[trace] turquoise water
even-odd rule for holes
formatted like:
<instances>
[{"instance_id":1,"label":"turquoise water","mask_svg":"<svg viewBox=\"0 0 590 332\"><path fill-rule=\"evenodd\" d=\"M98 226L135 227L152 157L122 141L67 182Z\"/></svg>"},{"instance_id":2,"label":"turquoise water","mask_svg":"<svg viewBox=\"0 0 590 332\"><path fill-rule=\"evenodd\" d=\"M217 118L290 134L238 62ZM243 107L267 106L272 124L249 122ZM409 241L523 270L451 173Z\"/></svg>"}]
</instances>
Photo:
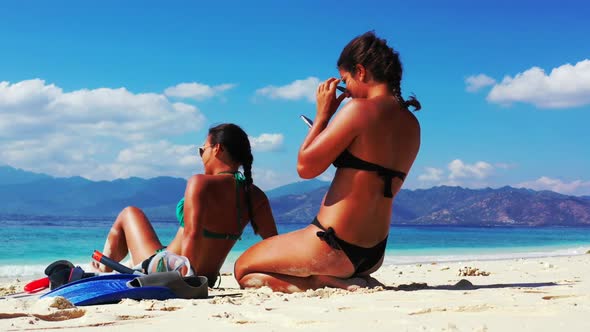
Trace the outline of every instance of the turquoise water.
<instances>
[{"instance_id":1,"label":"turquoise water","mask_svg":"<svg viewBox=\"0 0 590 332\"><path fill-rule=\"evenodd\" d=\"M590 249L590 228L489 228L455 227L451 226L429 227L391 226L388 242L385 263L390 264L471 259L490 259L578 254ZM0 220L2 239L0 243L0 277L24 276L41 274L45 266L58 259L66 259L78 264L85 264L89 262L94 249L102 250L105 239L113 220L81 218L39 218L35 219L21 218L5 218ZM248 226L245 232L228 257L224 270L231 270L234 261L246 249L260 240ZM152 222L163 244L167 244L177 232L177 223L173 220ZM279 232L283 233L304 227L300 224L278 224Z\"/></svg>"}]
</instances>

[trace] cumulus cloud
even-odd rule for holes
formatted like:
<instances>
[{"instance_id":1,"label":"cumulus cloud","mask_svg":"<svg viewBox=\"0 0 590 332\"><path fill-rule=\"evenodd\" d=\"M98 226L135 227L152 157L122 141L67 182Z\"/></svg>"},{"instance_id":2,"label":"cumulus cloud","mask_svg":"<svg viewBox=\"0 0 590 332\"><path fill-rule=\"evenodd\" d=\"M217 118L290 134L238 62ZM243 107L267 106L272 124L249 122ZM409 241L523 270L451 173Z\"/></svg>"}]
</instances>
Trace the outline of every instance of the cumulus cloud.
<instances>
[{"instance_id":1,"label":"cumulus cloud","mask_svg":"<svg viewBox=\"0 0 590 332\"><path fill-rule=\"evenodd\" d=\"M484 74L480 74L478 75L470 76L465 79L466 87L466 91L471 92L476 92L485 87L488 86L494 85L496 82L496 80Z\"/></svg>"},{"instance_id":2,"label":"cumulus cloud","mask_svg":"<svg viewBox=\"0 0 590 332\"><path fill-rule=\"evenodd\" d=\"M191 174L199 172L203 170L203 166L198 155L196 145L175 145L165 140L161 140L157 142L141 143L122 150L118 154L113 166L116 172L113 177L122 178L131 176L148 177L152 177L160 174L164 174L172 176L187 177Z\"/></svg>"},{"instance_id":3,"label":"cumulus cloud","mask_svg":"<svg viewBox=\"0 0 590 332\"><path fill-rule=\"evenodd\" d=\"M0 109L6 112L7 111L32 112L35 110L48 104L57 97L62 94L62 89L52 84L46 85L44 81L39 79L33 79L19 82L12 84L10 82L4 81L0 82Z\"/></svg>"},{"instance_id":4,"label":"cumulus cloud","mask_svg":"<svg viewBox=\"0 0 590 332\"><path fill-rule=\"evenodd\" d=\"M590 181L575 180L570 182L565 182L561 180L557 179L553 179L545 176L540 177L540 178L533 181L524 182L517 185L519 187L521 187L536 190L549 190L560 193L564 194L573 195L590 195Z\"/></svg>"},{"instance_id":5,"label":"cumulus cloud","mask_svg":"<svg viewBox=\"0 0 590 332\"><path fill-rule=\"evenodd\" d=\"M430 167L426 167L425 170L426 172L418 176L418 180L425 182L438 182L442 180L442 178L444 171L440 169Z\"/></svg>"},{"instance_id":6,"label":"cumulus cloud","mask_svg":"<svg viewBox=\"0 0 590 332\"><path fill-rule=\"evenodd\" d=\"M205 84L194 82L189 83L181 83L175 86L167 88L164 92L166 96L182 98L189 98L194 99L199 101L211 98L219 95L226 91L231 89L235 87L235 84L223 84L215 86L210 86Z\"/></svg>"},{"instance_id":7,"label":"cumulus cloud","mask_svg":"<svg viewBox=\"0 0 590 332\"><path fill-rule=\"evenodd\" d=\"M251 145L253 151L263 152L274 151L280 150L283 144L284 138L283 134L272 134L264 133L257 137L250 136L249 138Z\"/></svg>"},{"instance_id":8,"label":"cumulus cloud","mask_svg":"<svg viewBox=\"0 0 590 332\"><path fill-rule=\"evenodd\" d=\"M529 103L534 105L539 108L564 108L580 106L590 104L590 60L586 59L575 64L576 65L566 64L559 67L552 69L548 76L543 69L538 67L533 67L521 73L516 74L514 77L506 76L500 83L495 85L487 96L487 101L505 105L509 105L515 102Z\"/></svg>"},{"instance_id":9,"label":"cumulus cloud","mask_svg":"<svg viewBox=\"0 0 590 332\"><path fill-rule=\"evenodd\" d=\"M303 80L298 80L283 86L268 86L257 90L255 94L273 99L299 100L306 99L311 102L314 102L317 88L320 82L318 78L314 77L309 77Z\"/></svg>"},{"instance_id":10,"label":"cumulus cloud","mask_svg":"<svg viewBox=\"0 0 590 332\"><path fill-rule=\"evenodd\" d=\"M450 172L449 177L450 180L455 180L463 178L468 178L483 179L489 176L493 170L493 166L486 162L480 161L473 164L465 164L462 160L457 159L450 162L448 166Z\"/></svg>"},{"instance_id":11,"label":"cumulus cloud","mask_svg":"<svg viewBox=\"0 0 590 332\"><path fill-rule=\"evenodd\" d=\"M3 163L16 167L57 176L68 176L79 175L93 179L110 179L127 176L142 176L171 175L182 171L187 163L182 152L188 148L174 146L161 140L166 137L199 130L204 124L205 118L195 106L183 103L171 103L166 96L154 93L135 94L124 88L113 89L107 88L87 89L65 92L54 84L46 84L43 80L35 79L14 83L0 82L0 159ZM133 173L132 167L139 168L139 162L132 166L132 158L124 159L129 155L146 149L151 143L154 153L153 160L148 160L139 173ZM167 159L177 158L170 164L162 164Z\"/></svg>"},{"instance_id":12,"label":"cumulus cloud","mask_svg":"<svg viewBox=\"0 0 590 332\"><path fill-rule=\"evenodd\" d=\"M423 186L442 185L473 187L484 187L489 185L486 181L492 176L497 167L487 162L479 161L472 164L466 163L459 159L455 159L448 164L446 170L440 168L430 167L425 167L423 173L418 176L418 179Z\"/></svg>"},{"instance_id":13,"label":"cumulus cloud","mask_svg":"<svg viewBox=\"0 0 590 332\"><path fill-rule=\"evenodd\" d=\"M195 106L182 103L172 103L164 96L152 93L133 94L124 88L115 89L103 88L91 90L84 89L65 93L53 84L47 86L44 81L36 79L12 84L5 82L0 82L0 109L2 113L0 120L0 137L37 137L50 133L62 132L67 134L105 136L115 136L121 139L134 140L156 137L198 129L204 124L204 117Z\"/></svg>"},{"instance_id":14,"label":"cumulus cloud","mask_svg":"<svg viewBox=\"0 0 590 332\"><path fill-rule=\"evenodd\" d=\"M97 148L91 141L81 142L69 142L61 147L65 149L61 152L58 148L59 144L49 144L49 152L41 158L33 156L29 153L25 155L32 161L47 158L39 167L31 166L27 169L66 177L79 175L94 180L110 180L118 178L139 177L148 178L165 175L187 178L192 174L202 172L203 168L202 164L196 153L196 147L189 145L176 145L164 140L158 142L134 144L123 149L111 157L99 160L101 147ZM33 152L47 151L35 144ZM4 156L5 152L0 152L0 156ZM90 148L90 153L85 149Z\"/></svg>"},{"instance_id":15,"label":"cumulus cloud","mask_svg":"<svg viewBox=\"0 0 590 332\"><path fill-rule=\"evenodd\" d=\"M274 170L267 169L263 169L254 167L252 171L252 176L255 184L259 187L264 190L269 190L284 185L295 182L300 180L297 176L294 170L288 173L280 172L280 173Z\"/></svg>"}]
</instances>

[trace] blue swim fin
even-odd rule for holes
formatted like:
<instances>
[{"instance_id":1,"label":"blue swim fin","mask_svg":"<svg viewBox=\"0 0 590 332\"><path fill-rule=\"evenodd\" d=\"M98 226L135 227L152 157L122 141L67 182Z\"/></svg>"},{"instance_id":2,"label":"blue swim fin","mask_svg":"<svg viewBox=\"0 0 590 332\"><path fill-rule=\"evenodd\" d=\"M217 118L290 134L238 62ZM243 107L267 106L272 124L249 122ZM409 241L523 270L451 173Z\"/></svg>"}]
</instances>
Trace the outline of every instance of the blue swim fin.
<instances>
[{"instance_id":1,"label":"blue swim fin","mask_svg":"<svg viewBox=\"0 0 590 332\"><path fill-rule=\"evenodd\" d=\"M65 298L75 305L79 306L116 303L125 298L140 300L141 299L151 299L162 300L179 297L169 288L158 286L148 286L134 287L130 285L130 282L138 277L138 275L132 274L109 274L83 279L70 283L66 284L40 297L42 298L60 296Z\"/></svg>"}]
</instances>

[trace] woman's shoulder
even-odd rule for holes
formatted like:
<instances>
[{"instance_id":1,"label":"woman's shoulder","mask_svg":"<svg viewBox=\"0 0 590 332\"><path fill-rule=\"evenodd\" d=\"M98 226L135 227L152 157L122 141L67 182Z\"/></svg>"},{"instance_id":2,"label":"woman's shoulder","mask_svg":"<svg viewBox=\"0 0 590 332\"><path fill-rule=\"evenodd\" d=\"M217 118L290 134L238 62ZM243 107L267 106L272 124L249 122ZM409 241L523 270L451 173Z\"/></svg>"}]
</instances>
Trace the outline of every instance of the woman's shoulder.
<instances>
[{"instance_id":1,"label":"woman's shoulder","mask_svg":"<svg viewBox=\"0 0 590 332\"><path fill-rule=\"evenodd\" d=\"M264 191L254 184L252 184L250 188L250 192L252 196L252 199L256 201L268 201L268 197L266 195Z\"/></svg>"},{"instance_id":2,"label":"woman's shoulder","mask_svg":"<svg viewBox=\"0 0 590 332\"><path fill-rule=\"evenodd\" d=\"M217 188L216 185L224 180L218 176L202 174L195 174L188 179L187 185L187 189L196 193L197 193ZM264 191L254 184L252 184L249 189L250 191L251 197L254 202L261 202L268 201L268 197L266 195Z\"/></svg>"},{"instance_id":3,"label":"woman's shoulder","mask_svg":"<svg viewBox=\"0 0 590 332\"><path fill-rule=\"evenodd\" d=\"M406 107L402 106L399 106L400 111L402 115L409 127L410 128L412 128L418 132L420 132L420 124L418 119L413 112Z\"/></svg>"},{"instance_id":4,"label":"woman's shoulder","mask_svg":"<svg viewBox=\"0 0 590 332\"><path fill-rule=\"evenodd\" d=\"M187 190L196 193L202 192L207 190L211 186L214 181L214 176L203 174L194 174L188 179L187 184Z\"/></svg>"},{"instance_id":5,"label":"woman's shoulder","mask_svg":"<svg viewBox=\"0 0 590 332\"><path fill-rule=\"evenodd\" d=\"M367 121L367 113L372 113L369 111L374 110L374 103L366 99L358 98L354 98L341 107L341 108L336 114L334 118L337 122L345 122L350 124L354 126L361 126L366 125Z\"/></svg>"},{"instance_id":6,"label":"woman's shoulder","mask_svg":"<svg viewBox=\"0 0 590 332\"><path fill-rule=\"evenodd\" d=\"M204 174L194 174L188 179L188 183L191 184L203 184L208 181L209 176L208 176Z\"/></svg>"},{"instance_id":7,"label":"woman's shoulder","mask_svg":"<svg viewBox=\"0 0 590 332\"><path fill-rule=\"evenodd\" d=\"M352 98L343 105L341 109L343 111L348 112L356 110L370 108L374 108L374 104L371 100L364 98Z\"/></svg>"}]
</instances>

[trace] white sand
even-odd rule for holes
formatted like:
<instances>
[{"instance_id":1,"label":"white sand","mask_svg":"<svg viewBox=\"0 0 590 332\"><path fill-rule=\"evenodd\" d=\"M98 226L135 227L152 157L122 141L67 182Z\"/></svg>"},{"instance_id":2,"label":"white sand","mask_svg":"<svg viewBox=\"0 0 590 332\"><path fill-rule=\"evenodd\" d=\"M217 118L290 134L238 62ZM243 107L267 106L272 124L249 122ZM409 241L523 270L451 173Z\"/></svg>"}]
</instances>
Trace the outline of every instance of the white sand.
<instances>
[{"instance_id":1,"label":"white sand","mask_svg":"<svg viewBox=\"0 0 590 332\"><path fill-rule=\"evenodd\" d=\"M364 289L354 292L332 289L323 289L296 294L272 293L269 289L253 290L240 290L232 276L223 276L221 290L210 290L210 298L201 300L136 301L124 299L120 304L83 307L69 307L67 303L51 300L40 300L33 298L0 300L0 331L69 329L74 330L95 330L99 326L114 331L163 331L182 330L217 331L464 331L590 331L590 254L578 256L427 264L400 265L384 267L373 276L385 284L386 288ZM22 289L23 282L0 284L0 295Z\"/></svg>"}]
</instances>

